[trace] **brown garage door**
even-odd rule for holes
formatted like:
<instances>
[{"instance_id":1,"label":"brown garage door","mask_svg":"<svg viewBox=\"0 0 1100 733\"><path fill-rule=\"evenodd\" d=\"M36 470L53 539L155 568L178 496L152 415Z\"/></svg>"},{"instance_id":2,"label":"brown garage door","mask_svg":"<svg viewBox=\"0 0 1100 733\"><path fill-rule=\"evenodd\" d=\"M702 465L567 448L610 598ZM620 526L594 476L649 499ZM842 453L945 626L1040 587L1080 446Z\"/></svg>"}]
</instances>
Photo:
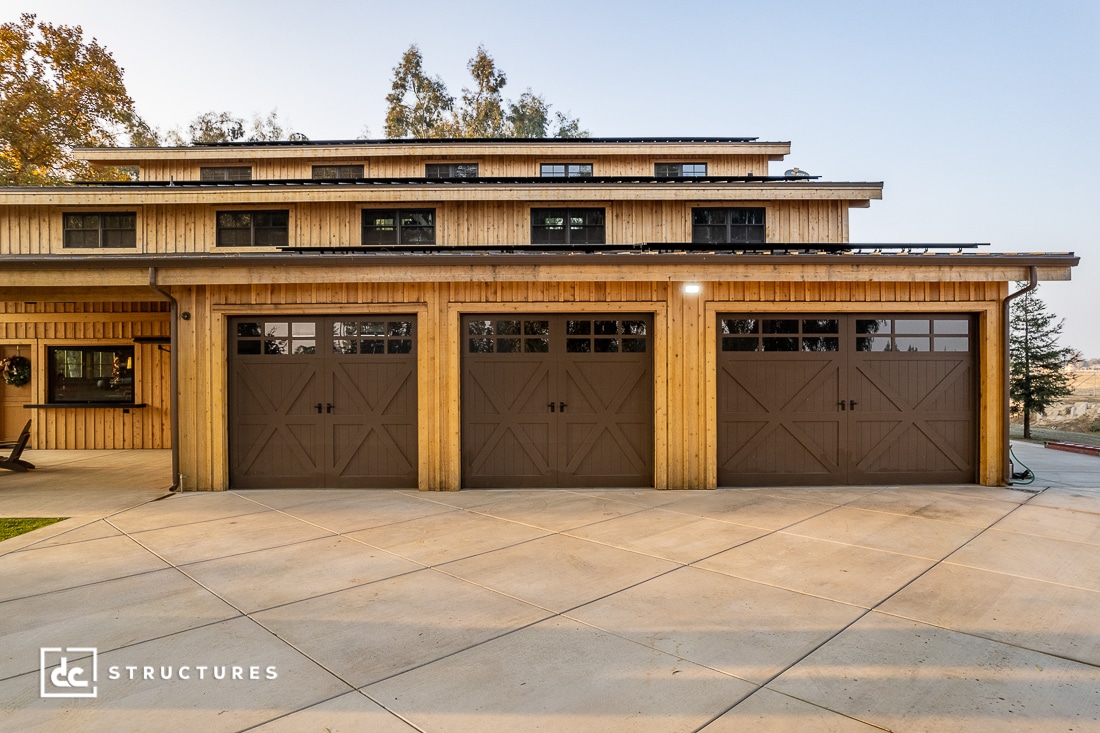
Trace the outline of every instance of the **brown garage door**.
<instances>
[{"instance_id":1,"label":"brown garage door","mask_svg":"<svg viewBox=\"0 0 1100 733\"><path fill-rule=\"evenodd\" d=\"M410 316L370 316L306 317L270 316L233 319L230 324L229 395L230 484L234 487L387 487L417 487L416 321Z\"/></svg>"},{"instance_id":2,"label":"brown garage door","mask_svg":"<svg viewBox=\"0 0 1100 733\"><path fill-rule=\"evenodd\" d=\"M465 487L637 487L653 485L653 428L652 319L645 315L536 315L466 316L463 321L462 450Z\"/></svg>"},{"instance_id":3,"label":"brown garage door","mask_svg":"<svg viewBox=\"0 0 1100 733\"><path fill-rule=\"evenodd\" d=\"M976 438L973 339L971 319L964 315L785 315L777 317L753 315L720 315L718 332L718 477L720 486L973 482Z\"/></svg>"}]
</instances>

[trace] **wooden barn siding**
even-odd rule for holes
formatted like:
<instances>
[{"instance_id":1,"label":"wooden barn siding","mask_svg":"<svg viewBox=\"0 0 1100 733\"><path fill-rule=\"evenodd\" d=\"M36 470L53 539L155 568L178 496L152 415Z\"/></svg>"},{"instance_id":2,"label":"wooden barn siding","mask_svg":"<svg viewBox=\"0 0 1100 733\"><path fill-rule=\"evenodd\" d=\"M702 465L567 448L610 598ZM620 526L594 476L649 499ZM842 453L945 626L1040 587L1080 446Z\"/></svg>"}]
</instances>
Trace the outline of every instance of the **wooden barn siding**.
<instances>
[{"instance_id":1,"label":"wooden barn siding","mask_svg":"<svg viewBox=\"0 0 1100 733\"><path fill-rule=\"evenodd\" d=\"M39 449L147 449L168 448L171 444L169 409L169 354L154 344L135 344L135 402L148 404L146 408L135 408L125 415L120 408L56 408L31 410L34 430L32 444ZM48 346L64 344L85 345L100 343L130 345L137 336L169 336L169 324L166 304L155 302L40 303L35 304L0 302L0 342L26 344L31 347L33 368L32 391L36 403L47 403L46 363Z\"/></svg>"},{"instance_id":2,"label":"wooden barn siding","mask_svg":"<svg viewBox=\"0 0 1100 733\"><path fill-rule=\"evenodd\" d=\"M181 465L186 489L224 489L227 485L226 317L236 314L373 312L410 313L418 315L421 489L454 490L460 487L460 341L458 316L461 312L606 310L655 312L655 449L656 487L707 488L717 485L712 425L715 394L714 363L714 314L727 311L774 312L858 311L865 302L869 311L910 310L978 313L981 390L979 451L981 483L1000 484L1000 362L999 300L1007 293L1005 283L775 282L704 283L703 296L685 296L675 282L570 282L489 282L285 284L173 287L181 309L193 313L190 321L180 321L181 354L204 354L205 358L181 360Z\"/></svg>"},{"instance_id":3,"label":"wooden barn siding","mask_svg":"<svg viewBox=\"0 0 1100 733\"><path fill-rule=\"evenodd\" d=\"M375 158L320 159L310 160L284 159L228 161L197 163L181 161L167 161L149 162L142 165L140 179L148 181L199 180L201 167L252 165L254 180L310 179L313 165L363 165L365 177L378 178L424 177L426 163L478 163L480 177L527 177L539 175L541 163L592 163L595 176L653 176L656 162L707 163L709 176L769 175L769 163L766 155L731 155L708 158L704 156L637 155L633 156L472 156L460 155L455 156L383 156Z\"/></svg>"},{"instance_id":4,"label":"wooden barn siding","mask_svg":"<svg viewBox=\"0 0 1100 733\"><path fill-rule=\"evenodd\" d=\"M510 201L493 202L403 202L401 207L435 207L437 214L437 243L447 246L499 244L522 244L530 242L530 208L555 206L553 202L533 204ZM215 214L219 207L195 204L165 205L151 204L128 208L138 210L137 248L125 252L166 253L216 252ZM682 242L691 240L691 210L695 205L718 206L685 202L616 201L581 205L606 207L608 243ZM837 243L847 241L847 202L828 201L738 202L738 206L764 205L767 209L767 240L773 242L806 242ZM361 208L386 208L375 204L314 203L290 205L290 244L296 246L358 246L361 242ZM62 211L54 207L9 207L0 214L0 254L93 253L97 250L63 250ZM277 207L255 206L260 209Z\"/></svg>"}]
</instances>

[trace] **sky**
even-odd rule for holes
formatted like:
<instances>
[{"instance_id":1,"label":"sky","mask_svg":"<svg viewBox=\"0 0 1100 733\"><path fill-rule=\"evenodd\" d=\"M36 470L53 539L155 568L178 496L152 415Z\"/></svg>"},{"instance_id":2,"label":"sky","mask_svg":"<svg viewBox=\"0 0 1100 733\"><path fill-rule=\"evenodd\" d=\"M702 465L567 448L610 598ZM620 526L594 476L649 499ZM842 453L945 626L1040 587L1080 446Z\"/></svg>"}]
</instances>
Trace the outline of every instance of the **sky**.
<instances>
[{"instance_id":1,"label":"sky","mask_svg":"<svg viewBox=\"0 0 1100 733\"><path fill-rule=\"evenodd\" d=\"M1043 282L1039 295L1066 321L1062 343L1100 358L1100 235L1095 224L1100 207L1100 1L1092 0L785 0L652 2L647 0L468 1L404 0L400 2L201 0L178 3L120 0L0 0L0 22L29 11L55 24L78 25L113 53L141 115L160 129L180 128L201 112L226 110L245 118L275 110L288 126L314 140L383 136L385 101L394 67L411 43L420 46L426 72L443 78L453 96L470 83L465 64L482 44L509 78L504 97L516 98L529 87L559 110L574 115L593 136L749 136L792 143L792 154L771 173L795 166L831 181L885 181L884 198L850 214L852 243L989 243L991 252L1074 252L1082 258L1070 282Z\"/></svg>"}]
</instances>

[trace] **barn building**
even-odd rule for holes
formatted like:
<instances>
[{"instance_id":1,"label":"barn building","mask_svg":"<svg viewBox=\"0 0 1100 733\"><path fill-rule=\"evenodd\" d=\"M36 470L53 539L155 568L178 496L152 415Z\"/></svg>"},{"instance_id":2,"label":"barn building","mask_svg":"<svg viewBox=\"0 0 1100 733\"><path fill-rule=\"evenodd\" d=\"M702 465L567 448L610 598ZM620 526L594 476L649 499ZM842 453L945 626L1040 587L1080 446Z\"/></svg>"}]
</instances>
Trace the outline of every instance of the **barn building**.
<instances>
[{"instance_id":1,"label":"barn building","mask_svg":"<svg viewBox=\"0 0 1100 733\"><path fill-rule=\"evenodd\" d=\"M310 141L79 150L92 165L134 169L134 181L0 190L0 355L25 354L34 365L28 385L0 385L3 438L32 419L32 446L41 449L173 448L174 475L187 490L263 487L404 487L437 490L483 487L639 487L704 489L724 486L968 483L1006 483L1005 306L1016 281L1068 279L1077 259L1070 253L1005 254L962 246L851 244L848 214L882 197L882 182L831 182L793 169L775 176L791 145L748 138Z\"/></svg>"}]
</instances>

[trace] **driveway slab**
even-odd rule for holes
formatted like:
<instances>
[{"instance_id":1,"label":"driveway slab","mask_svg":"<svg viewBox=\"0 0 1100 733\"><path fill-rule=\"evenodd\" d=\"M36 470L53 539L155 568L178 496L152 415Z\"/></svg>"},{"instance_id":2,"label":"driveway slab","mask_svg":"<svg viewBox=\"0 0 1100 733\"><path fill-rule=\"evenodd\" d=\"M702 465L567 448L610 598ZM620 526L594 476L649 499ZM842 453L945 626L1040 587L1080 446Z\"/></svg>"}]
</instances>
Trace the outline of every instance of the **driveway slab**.
<instances>
[{"instance_id":1,"label":"driveway slab","mask_svg":"<svg viewBox=\"0 0 1100 733\"><path fill-rule=\"evenodd\" d=\"M180 570L244 612L252 612L314 597L419 570L423 566L347 538L330 536L284 546L264 549L186 565Z\"/></svg>"},{"instance_id":2,"label":"driveway slab","mask_svg":"<svg viewBox=\"0 0 1100 733\"><path fill-rule=\"evenodd\" d=\"M1063 656L1100 667L1100 592L945 563L933 569L881 605L878 610L922 622L1042 652Z\"/></svg>"},{"instance_id":3,"label":"driveway slab","mask_svg":"<svg viewBox=\"0 0 1100 733\"><path fill-rule=\"evenodd\" d=\"M872 612L769 684L769 688L890 730L974 733L978 732L1001 733L1008 730L1059 731L1094 729L1100 717L1100 697L1097 693L1097 669L1088 665L952 631Z\"/></svg>"},{"instance_id":4,"label":"driveway slab","mask_svg":"<svg viewBox=\"0 0 1100 733\"><path fill-rule=\"evenodd\" d=\"M764 682L798 660L864 613L864 609L693 568L683 568L568 612L566 616L633 641L758 684Z\"/></svg>"},{"instance_id":5,"label":"driveway slab","mask_svg":"<svg viewBox=\"0 0 1100 733\"><path fill-rule=\"evenodd\" d=\"M553 611L559 612L621 590L679 567L676 563L562 535L550 536L441 566L441 571Z\"/></svg>"},{"instance_id":6,"label":"driveway slab","mask_svg":"<svg viewBox=\"0 0 1100 733\"><path fill-rule=\"evenodd\" d=\"M429 569L258 612L252 616L270 631L338 675L356 688L434 661L547 617L547 611Z\"/></svg>"},{"instance_id":7,"label":"driveway slab","mask_svg":"<svg viewBox=\"0 0 1100 733\"><path fill-rule=\"evenodd\" d=\"M564 532L568 535L681 563L690 563L752 540L766 533L763 529L666 510L662 508L627 515Z\"/></svg>"},{"instance_id":8,"label":"driveway slab","mask_svg":"<svg viewBox=\"0 0 1100 733\"><path fill-rule=\"evenodd\" d=\"M98 655L99 680L96 699L39 699L39 676L37 672L0 681L0 720L7 731L76 731L137 730L168 733L200 730L206 733L238 731L271 719L283 711L300 709L348 691L348 686L250 620L239 618L174 634ZM232 666L241 668L241 679L233 679ZM116 667L120 678L110 680L110 668ZM152 679L145 679L145 666L152 670ZM275 668L275 679L268 677L268 667ZM251 667L256 667L257 679L250 679ZM134 667L135 679L131 679L127 667ZM205 667L200 680L198 667ZM220 667L222 679L215 678Z\"/></svg>"},{"instance_id":9,"label":"driveway slab","mask_svg":"<svg viewBox=\"0 0 1100 733\"><path fill-rule=\"evenodd\" d=\"M697 567L798 592L869 608L882 600L933 565L932 560L778 532L768 535L752 542L699 562Z\"/></svg>"},{"instance_id":10,"label":"driveway slab","mask_svg":"<svg viewBox=\"0 0 1100 733\"><path fill-rule=\"evenodd\" d=\"M548 531L494 517L466 512L449 512L356 532L346 535L359 541L426 565L437 565L499 549L548 535Z\"/></svg>"},{"instance_id":11,"label":"driveway slab","mask_svg":"<svg viewBox=\"0 0 1100 733\"><path fill-rule=\"evenodd\" d=\"M751 684L567 619L556 617L405 674L365 688L365 692L424 731L455 733L494 731L591 731L601 733L664 733L694 730L754 690Z\"/></svg>"},{"instance_id":12,"label":"driveway slab","mask_svg":"<svg viewBox=\"0 0 1100 733\"><path fill-rule=\"evenodd\" d=\"M0 556L0 601L30 596L163 569L169 566L166 562L150 553L128 536L116 536L76 543L39 548L32 547Z\"/></svg>"},{"instance_id":13,"label":"driveway slab","mask_svg":"<svg viewBox=\"0 0 1100 733\"><path fill-rule=\"evenodd\" d=\"M876 733L882 729L829 710L768 689L763 687L728 712L702 729L701 733L744 733L749 730L755 733L790 733L795 730L801 733Z\"/></svg>"},{"instance_id":14,"label":"driveway slab","mask_svg":"<svg viewBox=\"0 0 1100 733\"><path fill-rule=\"evenodd\" d=\"M239 616L238 611L209 593L175 569L166 569L0 603L0 615L4 620L0 626L0 679L37 670L39 647L94 646L102 652Z\"/></svg>"}]
</instances>

